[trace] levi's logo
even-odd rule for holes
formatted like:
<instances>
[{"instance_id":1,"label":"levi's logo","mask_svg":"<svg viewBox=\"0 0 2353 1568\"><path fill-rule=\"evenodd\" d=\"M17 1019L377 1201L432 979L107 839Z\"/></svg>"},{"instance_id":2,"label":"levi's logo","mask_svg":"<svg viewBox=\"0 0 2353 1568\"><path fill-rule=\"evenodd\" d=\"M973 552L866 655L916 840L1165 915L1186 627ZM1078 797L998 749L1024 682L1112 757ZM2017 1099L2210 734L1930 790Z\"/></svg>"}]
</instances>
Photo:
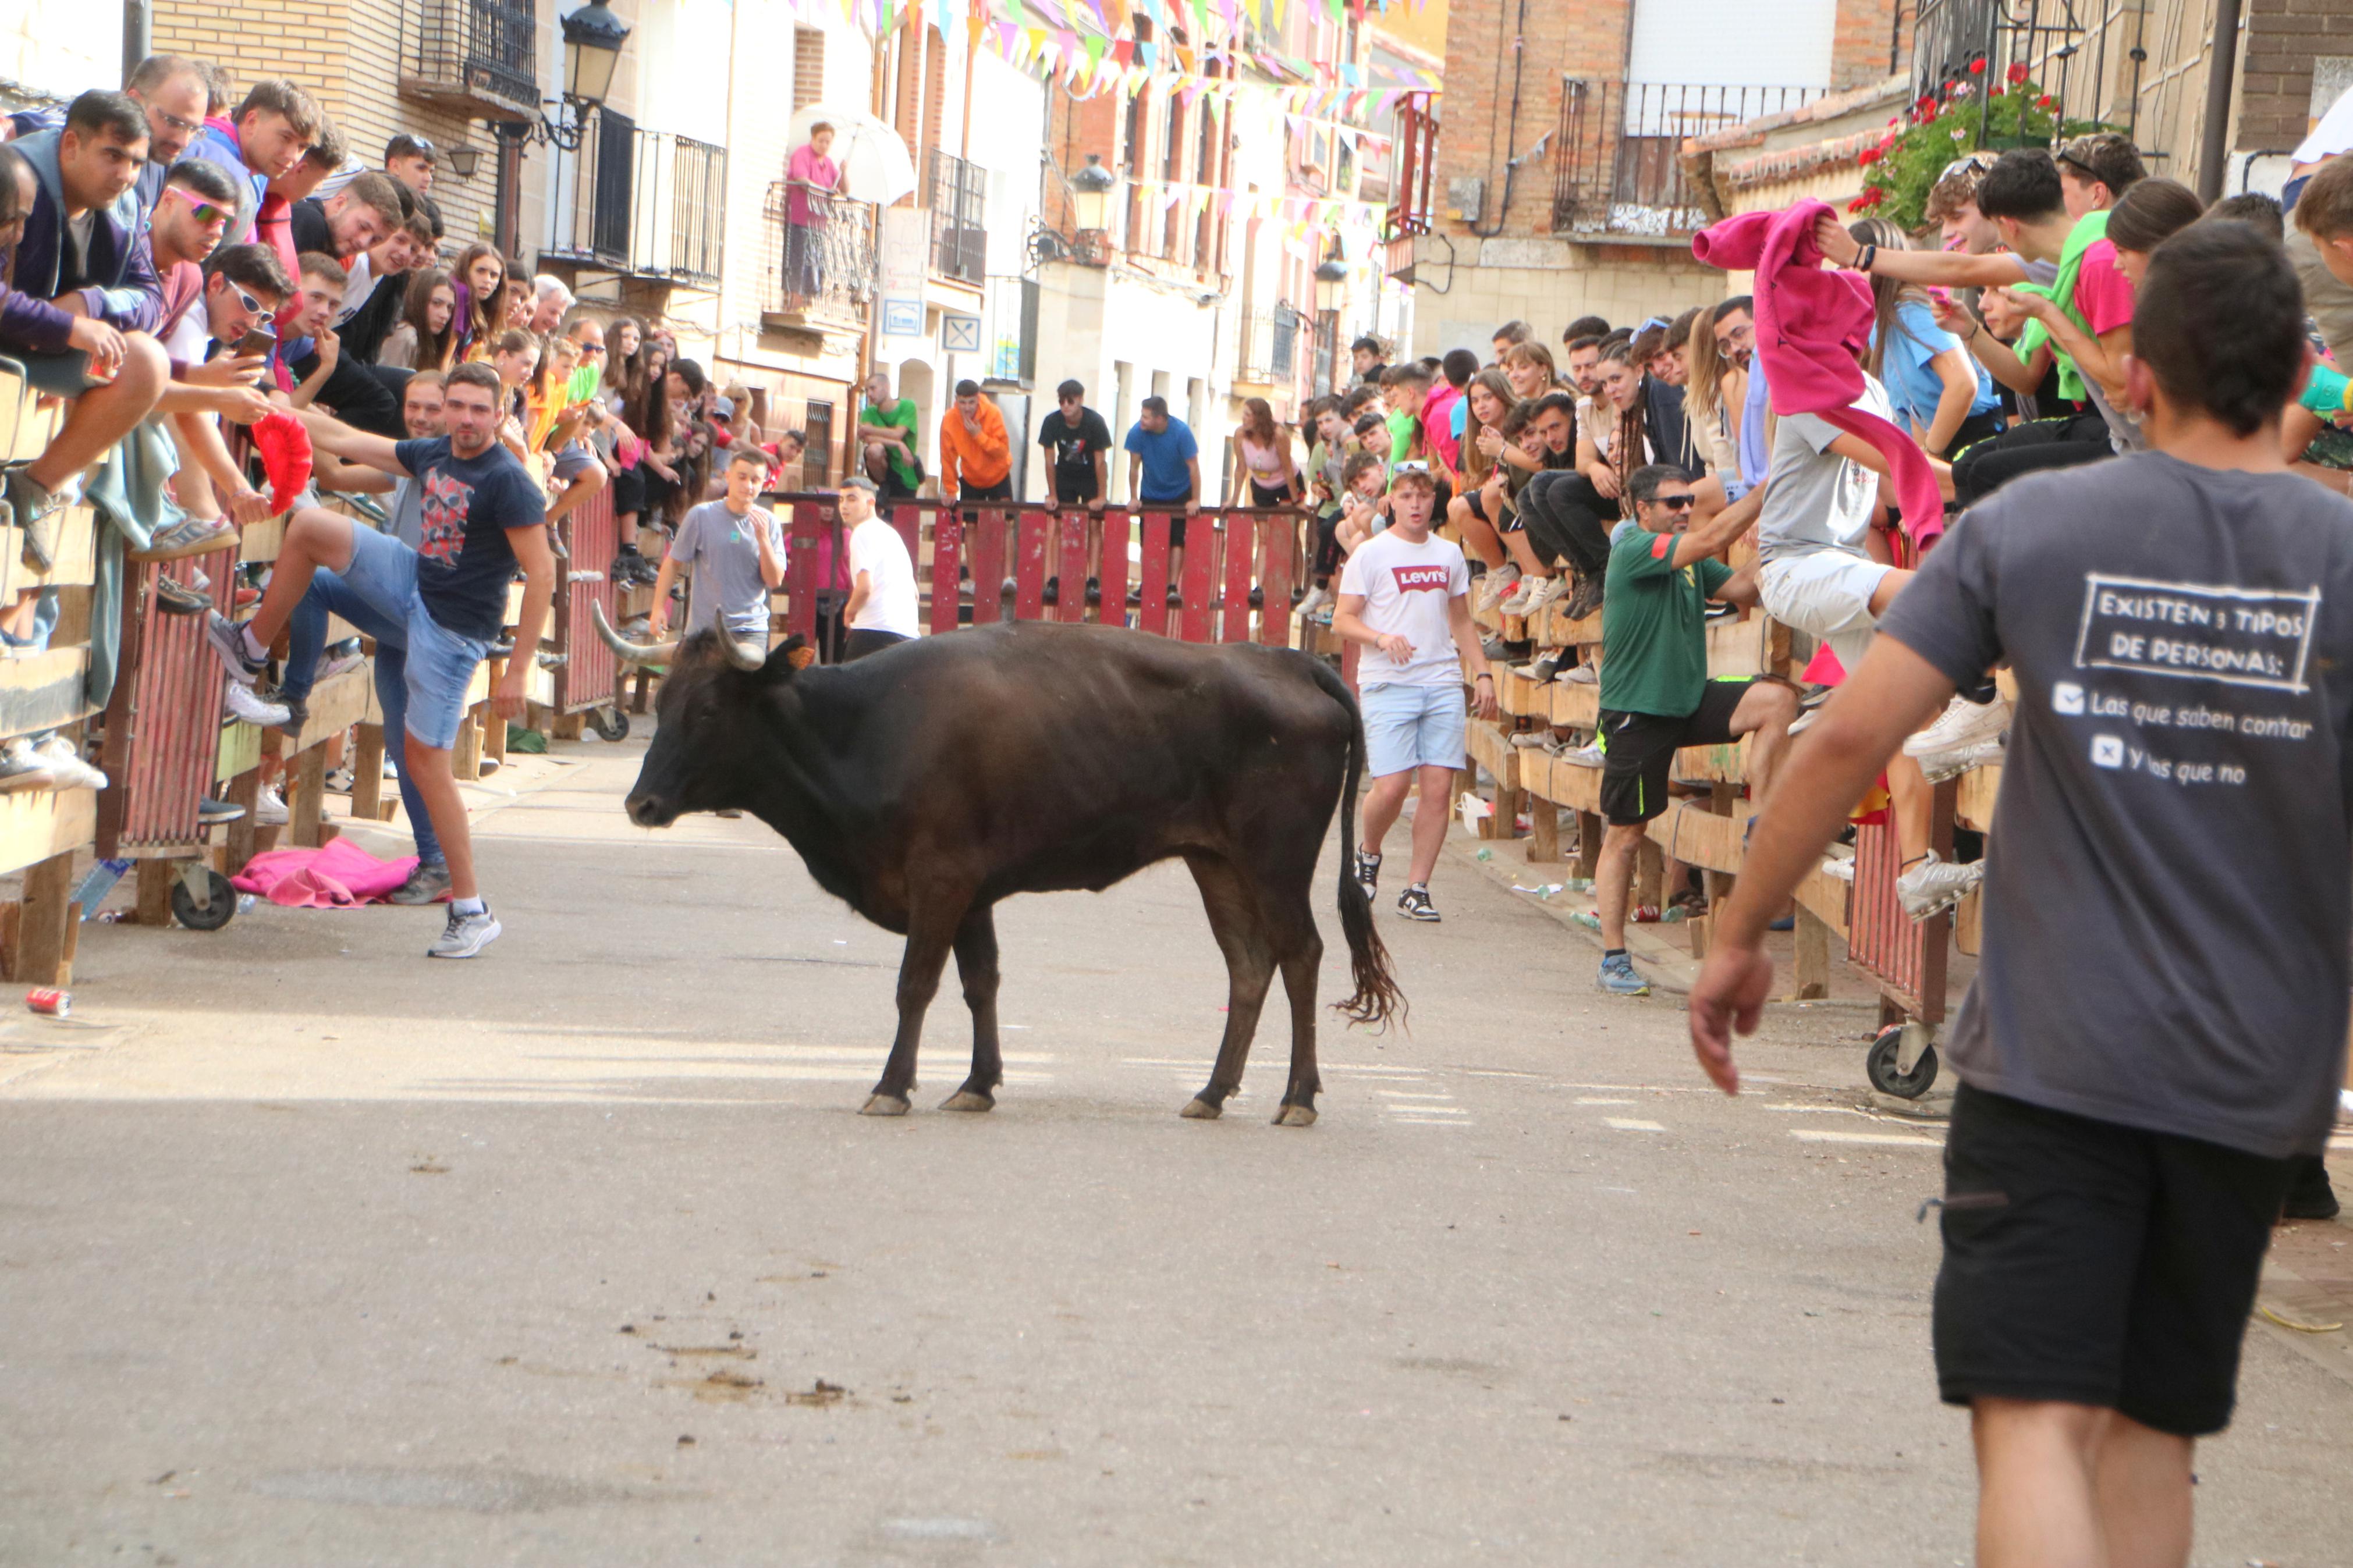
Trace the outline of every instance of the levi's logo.
<instances>
[{"instance_id":1,"label":"levi's logo","mask_svg":"<svg viewBox=\"0 0 2353 1568\"><path fill-rule=\"evenodd\" d=\"M1435 591L1443 594L1448 588L1450 574L1445 564L1398 565L1392 568L1394 582L1399 592Z\"/></svg>"}]
</instances>

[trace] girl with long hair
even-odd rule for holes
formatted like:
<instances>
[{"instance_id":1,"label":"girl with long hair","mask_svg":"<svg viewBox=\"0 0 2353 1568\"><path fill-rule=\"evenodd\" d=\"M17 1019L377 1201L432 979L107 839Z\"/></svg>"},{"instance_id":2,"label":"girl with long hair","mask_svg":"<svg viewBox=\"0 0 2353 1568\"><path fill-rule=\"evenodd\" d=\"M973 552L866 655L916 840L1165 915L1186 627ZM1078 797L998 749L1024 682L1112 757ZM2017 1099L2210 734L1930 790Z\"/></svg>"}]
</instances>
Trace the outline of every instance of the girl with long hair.
<instances>
[{"instance_id":1,"label":"girl with long hair","mask_svg":"<svg viewBox=\"0 0 2353 1568\"><path fill-rule=\"evenodd\" d=\"M1495 590L1519 576L1516 568L1508 568L1497 525L1503 519L1488 516L1492 505L1487 482L1506 443L1502 426L1519 399L1503 369L1490 367L1476 374L1464 391L1465 426L1461 445L1463 490L1450 500L1447 516L1466 549L1492 571L1504 571L1487 589Z\"/></svg>"},{"instance_id":2,"label":"girl with long hair","mask_svg":"<svg viewBox=\"0 0 2353 1568\"><path fill-rule=\"evenodd\" d=\"M1712 312L1694 312L1686 335L1687 381L1683 390L1684 410L1693 442L1719 479L1738 480L1738 461L1733 421L1728 411L1745 388L1733 385L1737 370L1722 353L1715 340Z\"/></svg>"},{"instance_id":3,"label":"girl with long hair","mask_svg":"<svg viewBox=\"0 0 2353 1568\"><path fill-rule=\"evenodd\" d=\"M452 271L456 303L455 319L459 358L467 358L477 342L485 337L496 335L498 316L485 314L485 309L507 279L507 264L495 247L479 242L463 249Z\"/></svg>"},{"instance_id":4,"label":"girl with long hair","mask_svg":"<svg viewBox=\"0 0 2353 1568\"><path fill-rule=\"evenodd\" d=\"M1243 417L1233 437L1235 457L1227 505L1240 505L1246 480L1250 505L1264 509L1289 505L1296 498L1300 486L1289 431L1275 421L1270 403L1260 396L1245 400Z\"/></svg>"},{"instance_id":5,"label":"girl with long hair","mask_svg":"<svg viewBox=\"0 0 2353 1568\"><path fill-rule=\"evenodd\" d=\"M1936 323L1934 299L1923 286L1873 276L1873 323L1865 369L1883 383L1898 416L1927 452L1940 458L2000 432L1999 402L1989 373L1956 337ZM1849 226L1859 241L1893 252L1913 248L1907 233L1885 219L1862 218Z\"/></svg>"},{"instance_id":6,"label":"girl with long hair","mask_svg":"<svg viewBox=\"0 0 2353 1568\"><path fill-rule=\"evenodd\" d=\"M437 268L420 270L412 278L406 293L402 317L386 335L377 355L377 364L399 369L447 372L456 362L458 347L458 297L456 281L449 271Z\"/></svg>"}]
</instances>

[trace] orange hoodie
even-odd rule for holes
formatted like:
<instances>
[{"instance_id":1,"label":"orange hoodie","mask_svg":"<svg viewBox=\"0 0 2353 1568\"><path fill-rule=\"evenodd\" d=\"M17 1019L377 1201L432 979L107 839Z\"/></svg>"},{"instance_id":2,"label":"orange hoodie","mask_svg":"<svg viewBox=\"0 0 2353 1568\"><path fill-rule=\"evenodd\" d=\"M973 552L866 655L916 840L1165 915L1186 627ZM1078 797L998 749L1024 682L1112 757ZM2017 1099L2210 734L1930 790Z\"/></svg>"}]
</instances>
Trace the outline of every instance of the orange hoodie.
<instances>
[{"instance_id":1,"label":"orange hoodie","mask_svg":"<svg viewBox=\"0 0 2353 1568\"><path fill-rule=\"evenodd\" d=\"M978 399L977 432L967 429L963 415L951 404L941 423L939 437L943 493L952 499L967 488L989 488L1005 480L1010 473L1010 447L1003 416L992 401L985 395Z\"/></svg>"}]
</instances>

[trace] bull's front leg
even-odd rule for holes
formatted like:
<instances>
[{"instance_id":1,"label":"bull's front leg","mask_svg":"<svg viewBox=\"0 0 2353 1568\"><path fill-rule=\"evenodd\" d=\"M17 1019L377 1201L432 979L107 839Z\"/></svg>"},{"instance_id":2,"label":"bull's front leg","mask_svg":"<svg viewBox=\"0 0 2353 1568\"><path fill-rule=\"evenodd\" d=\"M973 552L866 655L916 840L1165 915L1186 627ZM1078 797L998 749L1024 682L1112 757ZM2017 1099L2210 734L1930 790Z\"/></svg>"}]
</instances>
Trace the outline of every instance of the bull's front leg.
<instances>
[{"instance_id":1,"label":"bull's front leg","mask_svg":"<svg viewBox=\"0 0 2353 1568\"><path fill-rule=\"evenodd\" d=\"M897 988L898 1028L883 1073L861 1110L862 1115L902 1116L909 1110L909 1094L913 1085L921 1032L925 1012L933 999L955 932L965 912L964 900L920 900L912 910Z\"/></svg>"},{"instance_id":2,"label":"bull's front leg","mask_svg":"<svg viewBox=\"0 0 2353 1568\"><path fill-rule=\"evenodd\" d=\"M972 908L956 931L954 946L963 994L972 1016L974 1037L972 1068L966 1081L940 1107L946 1110L986 1111L994 1108L994 1090L1003 1079L996 1010L999 979L998 952L991 909L984 905Z\"/></svg>"}]
</instances>

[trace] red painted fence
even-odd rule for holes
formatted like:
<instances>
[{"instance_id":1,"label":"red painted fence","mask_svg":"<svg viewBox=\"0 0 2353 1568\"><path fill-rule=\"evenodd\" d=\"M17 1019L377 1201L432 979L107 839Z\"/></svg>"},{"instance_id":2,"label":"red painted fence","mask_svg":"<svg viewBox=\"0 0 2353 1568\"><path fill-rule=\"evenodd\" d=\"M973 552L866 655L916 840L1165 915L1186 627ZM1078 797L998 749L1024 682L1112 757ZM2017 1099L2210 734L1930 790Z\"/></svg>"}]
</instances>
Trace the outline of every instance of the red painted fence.
<instances>
[{"instance_id":1,"label":"red painted fence","mask_svg":"<svg viewBox=\"0 0 2353 1568\"><path fill-rule=\"evenodd\" d=\"M225 611L235 582L236 550L226 550L167 563L126 563L124 627L116 685L107 710L102 765L111 785L100 796L98 852L101 857L195 846L206 837L196 819L200 800L215 794L225 674L206 643L205 616L164 615L156 603L155 583L164 574L189 584L199 567L210 580L215 602Z\"/></svg>"},{"instance_id":2,"label":"red painted fence","mask_svg":"<svg viewBox=\"0 0 2353 1568\"><path fill-rule=\"evenodd\" d=\"M562 661L554 670L554 709L565 715L613 705L617 698L617 659L595 629L591 607L601 603L610 622L619 624L617 590L609 574L619 544L609 487L604 487L566 514L558 524L570 559L558 562L558 580L551 620Z\"/></svg>"}]
</instances>

